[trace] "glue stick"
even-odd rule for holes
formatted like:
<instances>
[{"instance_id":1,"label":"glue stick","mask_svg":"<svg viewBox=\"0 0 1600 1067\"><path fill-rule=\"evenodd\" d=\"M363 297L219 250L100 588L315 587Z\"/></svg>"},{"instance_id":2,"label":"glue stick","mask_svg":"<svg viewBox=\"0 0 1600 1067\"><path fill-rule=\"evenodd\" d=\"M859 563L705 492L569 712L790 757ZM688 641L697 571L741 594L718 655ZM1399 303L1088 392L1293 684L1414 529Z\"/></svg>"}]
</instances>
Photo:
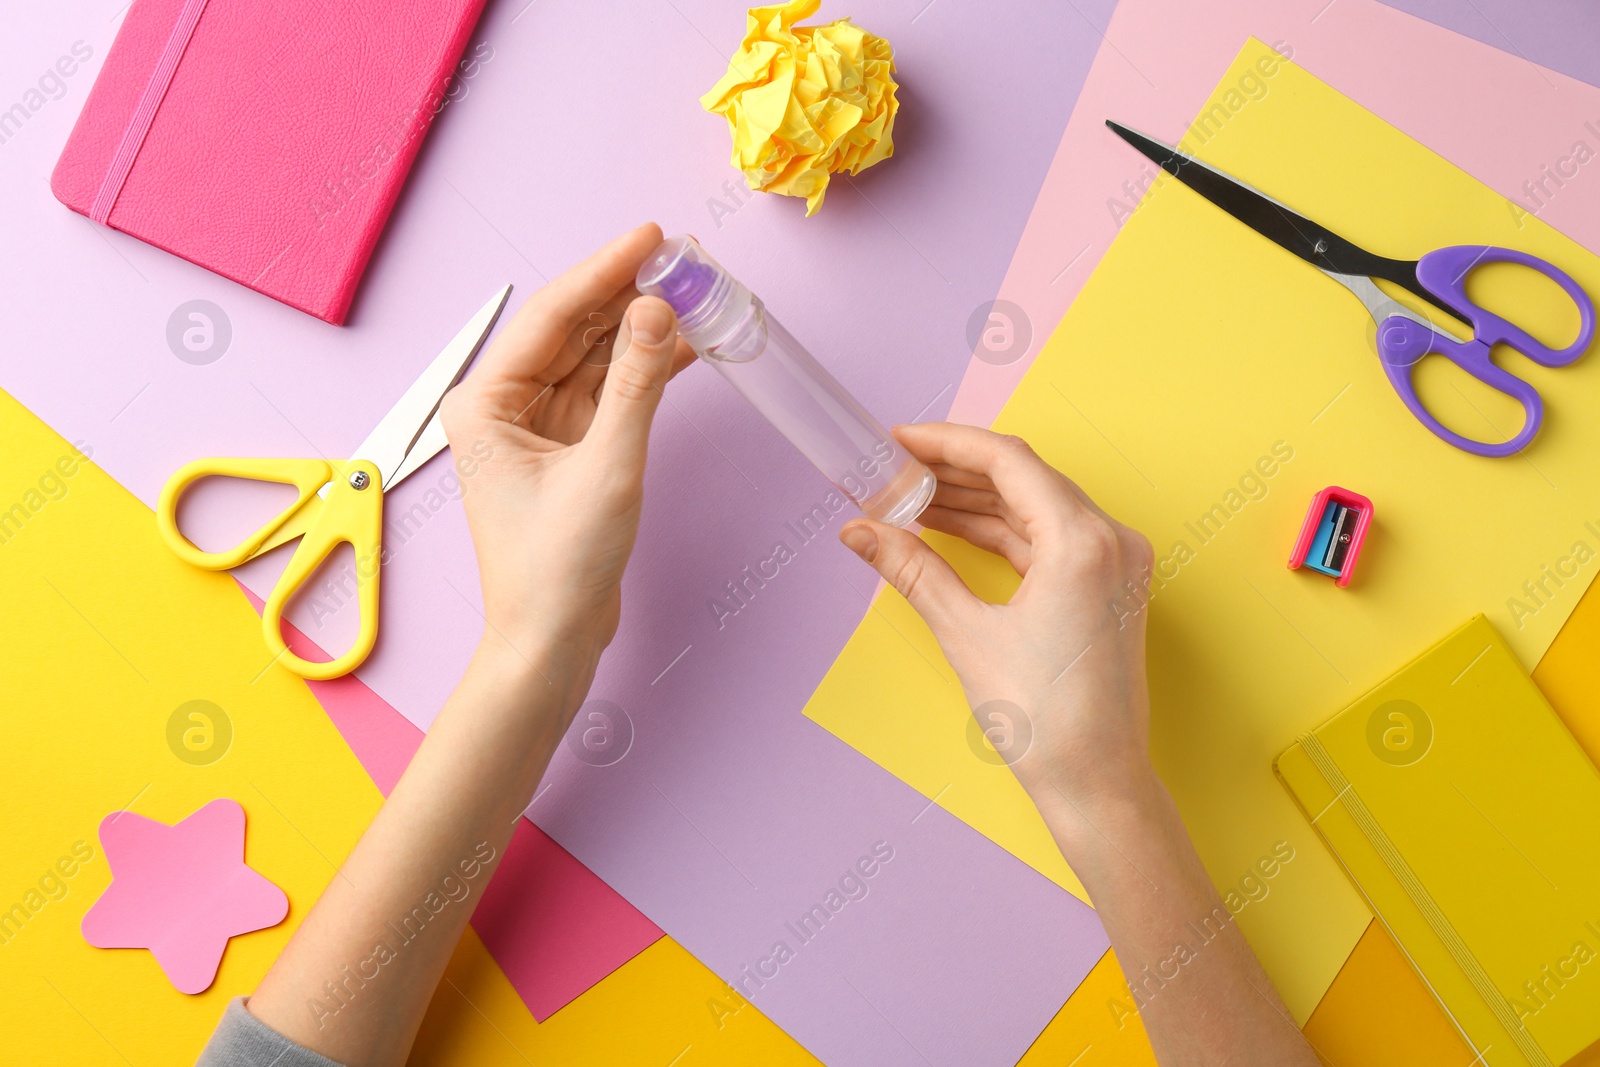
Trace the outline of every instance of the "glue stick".
<instances>
[{"instance_id":1,"label":"glue stick","mask_svg":"<svg viewBox=\"0 0 1600 1067\"><path fill-rule=\"evenodd\" d=\"M890 434L765 308L761 301L710 257L692 237L678 236L666 240L641 266L635 283L640 293L660 297L676 311L681 336L868 517L899 527L912 522L930 502L937 482L932 472L910 455Z\"/></svg>"}]
</instances>

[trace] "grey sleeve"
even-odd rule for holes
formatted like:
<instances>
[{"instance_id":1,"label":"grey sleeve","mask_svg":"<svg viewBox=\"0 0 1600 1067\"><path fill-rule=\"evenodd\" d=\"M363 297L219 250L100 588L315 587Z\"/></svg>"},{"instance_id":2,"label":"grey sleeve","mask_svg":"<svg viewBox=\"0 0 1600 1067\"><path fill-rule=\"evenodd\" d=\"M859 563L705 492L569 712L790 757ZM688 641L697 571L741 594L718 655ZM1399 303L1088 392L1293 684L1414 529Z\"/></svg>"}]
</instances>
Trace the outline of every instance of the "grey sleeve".
<instances>
[{"instance_id":1,"label":"grey sleeve","mask_svg":"<svg viewBox=\"0 0 1600 1067\"><path fill-rule=\"evenodd\" d=\"M343 1066L301 1046L280 1034L256 1018L246 1009L243 997L230 1001L220 1022L196 1063L196 1067L341 1067Z\"/></svg>"}]
</instances>

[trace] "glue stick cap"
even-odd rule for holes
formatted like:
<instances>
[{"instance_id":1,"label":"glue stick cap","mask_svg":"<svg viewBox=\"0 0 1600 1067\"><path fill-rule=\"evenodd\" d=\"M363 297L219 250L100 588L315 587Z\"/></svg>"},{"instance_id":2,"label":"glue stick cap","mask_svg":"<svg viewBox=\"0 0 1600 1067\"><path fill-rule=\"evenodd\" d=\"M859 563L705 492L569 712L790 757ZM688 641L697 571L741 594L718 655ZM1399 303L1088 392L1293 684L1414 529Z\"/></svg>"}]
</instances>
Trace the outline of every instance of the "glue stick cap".
<instances>
[{"instance_id":1,"label":"glue stick cap","mask_svg":"<svg viewBox=\"0 0 1600 1067\"><path fill-rule=\"evenodd\" d=\"M698 353L704 354L727 340L746 323L754 300L749 290L724 270L691 236L679 235L667 239L648 257L637 273L635 286L641 294L659 297L669 304L677 315L680 333Z\"/></svg>"}]
</instances>

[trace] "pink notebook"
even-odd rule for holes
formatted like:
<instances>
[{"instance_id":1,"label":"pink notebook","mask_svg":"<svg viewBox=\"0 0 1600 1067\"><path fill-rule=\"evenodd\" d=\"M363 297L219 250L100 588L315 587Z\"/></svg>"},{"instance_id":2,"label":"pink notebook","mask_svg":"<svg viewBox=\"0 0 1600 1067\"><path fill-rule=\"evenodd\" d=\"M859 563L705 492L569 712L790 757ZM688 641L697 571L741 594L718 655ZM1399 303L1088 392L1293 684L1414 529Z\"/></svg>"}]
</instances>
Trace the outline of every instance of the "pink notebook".
<instances>
[{"instance_id":1,"label":"pink notebook","mask_svg":"<svg viewBox=\"0 0 1600 1067\"><path fill-rule=\"evenodd\" d=\"M343 323L358 282L429 125L448 100L458 65L477 62L463 52L485 0L134 0L51 178L56 198L76 211L332 323Z\"/></svg>"}]
</instances>

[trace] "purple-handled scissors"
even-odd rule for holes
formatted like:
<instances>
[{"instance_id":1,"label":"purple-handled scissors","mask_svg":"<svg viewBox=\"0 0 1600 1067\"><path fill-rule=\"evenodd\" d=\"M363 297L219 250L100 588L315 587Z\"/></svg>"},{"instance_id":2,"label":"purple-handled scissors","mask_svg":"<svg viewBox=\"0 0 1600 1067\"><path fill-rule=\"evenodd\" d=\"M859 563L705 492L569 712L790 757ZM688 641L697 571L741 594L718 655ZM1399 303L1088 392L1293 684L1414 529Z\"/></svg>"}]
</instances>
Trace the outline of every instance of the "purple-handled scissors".
<instances>
[{"instance_id":1,"label":"purple-handled scissors","mask_svg":"<svg viewBox=\"0 0 1600 1067\"><path fill-rule=\"evenodd\" d=\"M1557 368L1572 363L1588 349L1595 332L1595 304L1567 273L1545 260L1516 250L1490 246L1455 246L1438 249L1414 261L1393 260L1374 255L1300 215L1278 201L1179 150L1108 120L1106 125L1168 173L1241 222L1315 266L1353 292L1377 323L1377 349L1387 378L1411 412L1434 434L1457 448L1486 457L1508 456L1521 450L1538 434L1543 412L1542 398L1530 384L1498 366L1491 358L1491 347L1502 342L1540 365ZM1465 291L1466 276L1475 266L1492 262L1508 262L1530 267L1556 282L1576 304L1581 319L1577 338L1567 347L1553 350L1513 324L1471 302ZM1521 403L1526 418L1520 432L1509 441L1493 444L1464 437L1444 426L1423 404L1411 379L1415 365L1427 354L1439 353L1485 384ZM1464 341L1435 329L1428 321L1386 296L1373 279L1387 280L1450 316L1472 326L1473 336Z\"/></svg>"}]
</instances>

